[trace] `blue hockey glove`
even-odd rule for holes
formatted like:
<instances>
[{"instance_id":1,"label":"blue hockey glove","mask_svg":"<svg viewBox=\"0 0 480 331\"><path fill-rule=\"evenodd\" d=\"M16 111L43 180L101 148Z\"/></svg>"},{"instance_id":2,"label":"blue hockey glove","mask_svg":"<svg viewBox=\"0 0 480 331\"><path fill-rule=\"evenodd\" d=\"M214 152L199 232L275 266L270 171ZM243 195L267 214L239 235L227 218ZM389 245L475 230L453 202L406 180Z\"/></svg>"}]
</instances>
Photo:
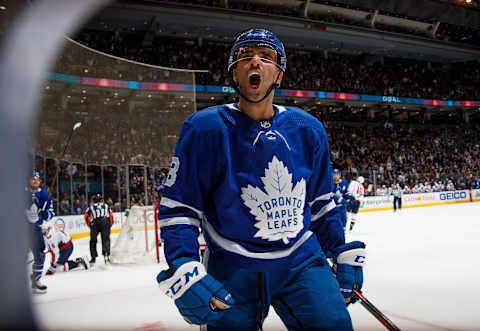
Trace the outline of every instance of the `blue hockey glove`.
<instances>
[{"instance_id":1,"label":"blue hockey glove","mask_svg":"<svg viewBox=\"0 0 480 331\"><path fill-rule=\"evenodd\" d=\"M173 276L166 270L159 273L157 278L160 288L165 294L173 299L180 313L188 323L200 325L204 324L208 324L221 318L227 309L231 307L235 302L230 293L225 290L223 285L208 274L202 264L190 258L179 258L172 263L174 270Z\"/></svg>"},{"instance_id":2,"label":"blue hockey glove","mask_svg":"<svg viewBox=\"0 0 480 331\"><path fill-rule=\"evenodd\" d=\"M365 243L358 241L354 241L334 248L330 254L334 263L334 270L336 273L336 277L340 287L341 292L344 297L347 304L353 303L358 300L355 298L353 290L356 289L361 290L363 283L363 266L365 262L366 256Z\"/></svg>"}]
</instances>

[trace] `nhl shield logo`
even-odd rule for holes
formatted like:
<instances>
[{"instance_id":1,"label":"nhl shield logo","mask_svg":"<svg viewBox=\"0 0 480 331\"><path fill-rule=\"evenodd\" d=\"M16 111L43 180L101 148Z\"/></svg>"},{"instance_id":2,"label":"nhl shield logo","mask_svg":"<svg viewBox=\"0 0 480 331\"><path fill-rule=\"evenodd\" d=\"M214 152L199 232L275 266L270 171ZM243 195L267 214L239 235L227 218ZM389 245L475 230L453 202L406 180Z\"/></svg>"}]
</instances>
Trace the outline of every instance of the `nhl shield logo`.
<instances>
[{"instance_id":1,"label":"nhl shield logo","mask_svg":"<svg viewBox=\"0 0 480 331\"><path fill-rule=\"evenodd\" d=\"M265 120L263 122L262 120L260 124L262 127L263 128L267 129L271 127L271 123L269 121Z\"/></svg>"}]
</instances>

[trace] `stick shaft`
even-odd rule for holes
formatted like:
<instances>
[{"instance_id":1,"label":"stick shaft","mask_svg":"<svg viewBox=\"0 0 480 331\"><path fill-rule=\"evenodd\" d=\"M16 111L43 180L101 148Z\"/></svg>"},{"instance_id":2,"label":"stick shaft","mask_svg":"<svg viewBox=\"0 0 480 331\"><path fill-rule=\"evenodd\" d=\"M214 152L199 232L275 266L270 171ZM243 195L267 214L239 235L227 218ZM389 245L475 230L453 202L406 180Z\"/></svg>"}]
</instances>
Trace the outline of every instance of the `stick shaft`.
<instances>
[{"instance_id":1,"label":"stick shaft","mask_svg":"<svg viewBox=\"0 0 480 331\"><path fill-rule=\"evenodd\" d=\"M390 320L377 308L358 290L354 289L355 296L359 298L359 300L363 307L369 311L373 316L389 330L394 331L400 331L400 329Z\"/></svg>"}]
</instances>

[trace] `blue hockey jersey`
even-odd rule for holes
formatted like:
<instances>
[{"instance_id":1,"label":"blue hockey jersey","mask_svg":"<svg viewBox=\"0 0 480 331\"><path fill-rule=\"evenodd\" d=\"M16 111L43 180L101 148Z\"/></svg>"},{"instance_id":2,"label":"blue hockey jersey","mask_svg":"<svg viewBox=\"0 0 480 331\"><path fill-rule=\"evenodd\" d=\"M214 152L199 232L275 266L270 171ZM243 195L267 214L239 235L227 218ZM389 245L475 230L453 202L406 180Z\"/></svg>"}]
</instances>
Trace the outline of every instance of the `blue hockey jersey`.
<instances>
[{"instance_id":1,"label":"blue hockey jersey","mask_svg":"<svg viewBox=\"0 0 480 331\"><path fill-rule=\"evenodd\" d=\"M165 187L158 215L165 255L168 263L181 256L198 258L198 244L197 237L201 227L212 258L221 259L232 265L258 271L294 267L321 248L324 252L345 242L344 233L333 197L333 181L327 135L321 123L299 108L274 106L275 114L272 119L259 121L252 119L238 109L236 103L208 108L192 114L183 124Z\"/></svg>"},{"instance_id":2,"label":"blue hockey jersey","mask_svg":"<svg viewBox=\"0 0 480 331\"><path fill-rule=\"evenodd\" d=\"M54 216L53 203L51 198L47 190L39 188L37 192L32 193L28 190L31 196L31 202L30 206L26 209L26 217L29 222L35 225L40 228L44 221L48 221Z\"/></svg>"},{"instance_id":3,"label":"blue hockey jersey","mask_svg":"<svg viewBox=\"0 0 480 331\"><path fill-rule=\"evenodd\" d=\"M348 188L348 184L346 180L342 179L341 179L339 183L335 184L334 185L334 200L337 206L341 205L346 206L347 202Z\"/></svg>"}]
</instances>

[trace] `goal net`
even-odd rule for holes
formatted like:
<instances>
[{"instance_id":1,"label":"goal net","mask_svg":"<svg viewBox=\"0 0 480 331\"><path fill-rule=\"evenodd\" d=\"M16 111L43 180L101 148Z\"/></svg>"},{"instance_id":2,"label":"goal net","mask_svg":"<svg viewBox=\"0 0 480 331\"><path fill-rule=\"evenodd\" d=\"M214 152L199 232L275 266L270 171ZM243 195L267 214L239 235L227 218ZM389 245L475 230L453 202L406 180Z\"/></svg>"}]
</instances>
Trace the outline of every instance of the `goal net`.
<instances>
[{"instance_id":1,"label":"goal net","mask_svg":"<svg viewBox=\"0 0 480 331\"><path fill-rule=\"evenodd\" d=\"M155 229L155 219L156 214L154 206L132 206L127 217L122 225L120 233L111 250L111 263L149 263L158 261L159 257L159 236Z\"/></svg>"}]
</instances>

